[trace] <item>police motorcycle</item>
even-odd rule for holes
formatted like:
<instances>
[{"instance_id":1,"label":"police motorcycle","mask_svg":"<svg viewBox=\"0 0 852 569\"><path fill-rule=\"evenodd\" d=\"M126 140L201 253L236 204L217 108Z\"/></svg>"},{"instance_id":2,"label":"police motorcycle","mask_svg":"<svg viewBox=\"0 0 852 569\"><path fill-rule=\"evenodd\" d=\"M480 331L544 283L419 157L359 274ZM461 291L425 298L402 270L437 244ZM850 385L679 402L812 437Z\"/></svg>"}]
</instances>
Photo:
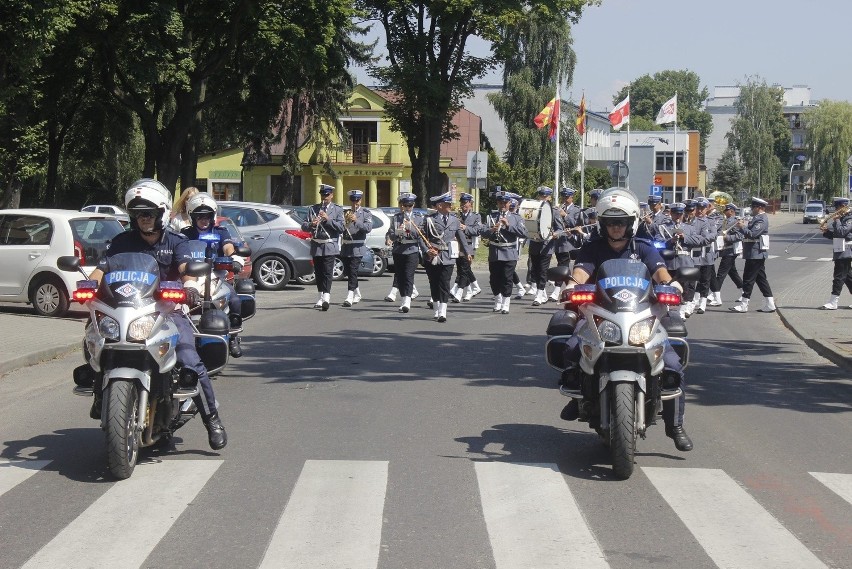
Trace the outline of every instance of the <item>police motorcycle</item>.
<instances>
[{"instance_id":1,"label":"police motorcycle","mask_svg":"<svg viewBox=\"0 0 852 569\"><path fill-rule=\"evenodd\" d=\"M88 279L76 256L61 256L56 263L61 270L82 272L86 279L78 282L72 298L89 309L90 317L84 332L83 351L87 363L74 370L75 395L92 396L94 381L100 382L103 398L99 420L106 437L108 468L117 479L127 479L133 474L140 449L169 441L175 432L198 412L191 399L200 392L197 372L178 365L176 349L180 332L168 316L186 300L186 292L181 282L160 280L158 263L152 256L140 253L120 253L110 257L110 271L103 276L101 283ZM228 343L213 329L207 333L203 331L196 335L199 340L208 340L204 350L198 350L202 361L211 373L224 367L228 358ZM187 267L187 274L199 275L205 266Z\"/></svg>"},{"instance_id":2,"label":"police motorcycle","mask_svg":"<svg viewBox=\"0 0 852 569\"><path fill-rule=\"evenodd\" d=\"M240 299L241 315L231 314L229 305L230 289L225 284L231 276L240 270L239 258L251 255L250 249L245 246L236 247L235 252L239 257L228 257L216 256L220 239L216 233L204 233L196 240L191 240L182 245L191 258L195 268L196 280L184 283L188 293L189 317L197 328L207 330L224 328L219 324L212 324L222 316L210 311L218 311L225 315L228 327L224 334L226 340L233 336L242 332L242 322L252 317L256 310L254 283L247 279L235 279L234 288ZM201 339L199 350L207 343ZM208 370L212 377L214 370Z\"/></svg>"},{"instance_id":3,"label":"police motorcycle","mask_svg":"<svg viewBox=\"0 0 852 569\"><path fill-rule=\"evenodd\" d=\"M595 283L581 284L563 291L560 300L564 307L554 313L547 328L546 357L548 364L563 374L570 366L566 346L574 333L579 339L580 355L579 365L580 389L570 389L560 384L560 394L580 402L580 420L595 430L610 451L614 473L621 479L628 479L633 471L637 437L645 438L648 427L655 424L662 411L662 401L679 397L681 393L678 376L664 373L663 353L668 339L686 369L689 357L686 328L674 309L670 317L669 308L681 305L681 294L674 286L654 285L645 264L631 259L614 259L603 262L598 269ZM568 267L555 267L548 270L548 279L566 285L571 278ZM698 269L684 269L679 277L690 281L698 278Z\"/></svg>"}]
</instances>

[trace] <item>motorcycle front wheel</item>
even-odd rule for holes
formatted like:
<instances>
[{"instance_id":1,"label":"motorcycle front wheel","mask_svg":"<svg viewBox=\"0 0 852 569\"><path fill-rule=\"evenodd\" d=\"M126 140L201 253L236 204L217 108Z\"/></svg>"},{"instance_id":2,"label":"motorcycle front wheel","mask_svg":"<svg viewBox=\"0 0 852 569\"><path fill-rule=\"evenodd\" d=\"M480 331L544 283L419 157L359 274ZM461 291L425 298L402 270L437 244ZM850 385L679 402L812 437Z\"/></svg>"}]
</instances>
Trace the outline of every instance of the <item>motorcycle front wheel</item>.
<instances>
[{"instance_id":1,"label":"motorcycle front wheel","mask_svg":"<svg viewBox=\"0 0 852 569\"><path fill-rule=\"evenodd\" d=\"M609 384L610 404L609 430L610 450L615 476L621 479L628 479L632 474L634 467L635 450L637 434L635 416L635 384L622 382Z\"/></svg>"},{"instance_id":2,"label":"motorcycle front wheel","mask_svg":"<svg viewBox=\"0 0 852 569\"><path fill-rule=\"evenodd\" d=\"M109 469L117 479L127 479L132 475L137 461L139 449L138 426L138 416L139 396L137 384L130 380L114 380L108 387L104 398L107 405L106 429L107 460Z\"/></svg>"}]
</instances>

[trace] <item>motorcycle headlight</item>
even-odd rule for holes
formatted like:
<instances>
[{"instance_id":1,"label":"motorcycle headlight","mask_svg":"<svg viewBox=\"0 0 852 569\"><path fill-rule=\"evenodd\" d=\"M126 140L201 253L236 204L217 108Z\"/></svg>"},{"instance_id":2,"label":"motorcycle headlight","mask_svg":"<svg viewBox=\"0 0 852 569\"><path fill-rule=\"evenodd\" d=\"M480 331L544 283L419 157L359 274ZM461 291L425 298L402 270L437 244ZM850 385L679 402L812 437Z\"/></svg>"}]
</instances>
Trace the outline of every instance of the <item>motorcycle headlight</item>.
<instances>
[{"instance_id":1,"label":"motorcycle headlight","mask_svg":"<svg viewBox=\"0 0 852 569\"><path fill-rule=\"evenodd\" d=\"M132 321L128 328L127 337L128 341L143 342L149 337L153 329L155 322L155 318L151 315L146 315Z\"/></svg>"},{"instance_id":2,"label":"motorcycle headlight","mask_svg":"<svg viewBox=\"0 0 852 569\"><path fill-rule=\"evenodd\" d=\"M98 329L101 335L107 340L118 341L120 340L120 326L118 322L110 316L104 315L99 313L98 318Z\"/></svg>"},{"instance_id":3,"label":"motorcycle headlight","mask_svg":"<svg viewBox=\"0 0 852 569\"><path fill-rule=\"evenodd\" d=\"M621 344L622 340L621 328L616 324L608 320L600 319L597 323L598 332L601 338L605 343L616 344Z\"/></svg>"},{"instance_id":4,"label":"motorcycle headlight","mask_svg":"<svg viewBox=\"0 0 852 569\"><path fill-rule=\"evenodd\" d=\"M636 323L631 326L628 338L628 344L636 346L641 346L648 342L651 337L655 318L651 317Z\"/></svg>"}]
</instances>

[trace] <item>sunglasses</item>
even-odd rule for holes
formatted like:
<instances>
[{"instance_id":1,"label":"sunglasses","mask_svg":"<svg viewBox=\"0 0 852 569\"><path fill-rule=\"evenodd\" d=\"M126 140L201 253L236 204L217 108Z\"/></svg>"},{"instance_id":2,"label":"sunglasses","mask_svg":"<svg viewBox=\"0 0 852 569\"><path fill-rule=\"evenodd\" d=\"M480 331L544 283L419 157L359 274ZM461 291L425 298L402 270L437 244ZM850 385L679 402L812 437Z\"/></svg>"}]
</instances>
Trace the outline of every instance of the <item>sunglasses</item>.
<instances>
[{"instance_id":1,"label":"sunglasses","mask_svg":"<svg viewBox=\"0 0 852 569\"><path fill-rule=\"evenodd\" d=\"M145 219L152 218L150 219L156 218L157 214L157 210L141 210L137 211L131 212L132 217L139 219Z\"/></svg>"},{"instance_id":2,"label":"sunglasses","mask_svg":"<svg viewBox=\"0 0 852 569\"><path fill-rule=\"evenodd\" d=\"M207 219L209 220L213 218L213 214L211 213L197 213L192 216L198 219Z\"/></svg>"},{"instance_id":3,"label":"sunglasses","mask_svg":"<svg viewBox=\"0 0 852 569\"><path fill-rule=\"evenodd\" d=\"M609 220L603 223L607 226L620 227L626 227L628 223L624 220Z\"/></svg>"}]
</instances>

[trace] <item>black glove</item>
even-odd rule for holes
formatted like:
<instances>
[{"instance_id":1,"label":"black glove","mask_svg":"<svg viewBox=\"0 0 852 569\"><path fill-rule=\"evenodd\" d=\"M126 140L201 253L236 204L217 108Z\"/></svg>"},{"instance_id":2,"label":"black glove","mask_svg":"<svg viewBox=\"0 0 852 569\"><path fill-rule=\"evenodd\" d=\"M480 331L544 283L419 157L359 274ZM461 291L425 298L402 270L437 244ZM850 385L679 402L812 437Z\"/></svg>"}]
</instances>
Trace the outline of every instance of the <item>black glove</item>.
<instances>
[{"instance_id":1,"label":"black glove","mask_svg":"<svg viewBox=\"0 0 852 569\"><path fill-rule=\"evenodd\" d=\"M185 287L186 295L186 304L191 308L193 308L201 305L201 298L199 292L195 288L189 287Z\"/></svg>"}]
</instances>

